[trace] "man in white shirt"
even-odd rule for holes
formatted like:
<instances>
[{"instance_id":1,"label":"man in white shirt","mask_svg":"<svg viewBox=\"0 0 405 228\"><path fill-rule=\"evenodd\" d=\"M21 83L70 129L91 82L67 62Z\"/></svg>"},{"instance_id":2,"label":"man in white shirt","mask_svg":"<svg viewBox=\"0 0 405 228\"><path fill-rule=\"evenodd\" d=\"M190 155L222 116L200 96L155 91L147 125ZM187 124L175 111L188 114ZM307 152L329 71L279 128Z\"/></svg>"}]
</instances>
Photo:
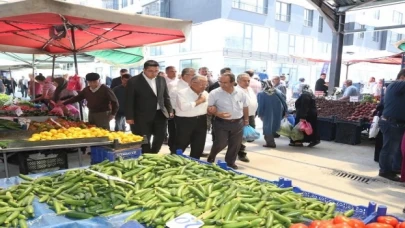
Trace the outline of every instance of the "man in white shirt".
<instances>
[{"instance_id":1,"label":"man in white shirt","mask_svg":"<svg viewBox=\"0 0 405 228\"><path fill-rule=\"evenodd\" d=\"M177 71L175 67L173 66L169 66L165 68L165 72L163 77L165 78L167 86L169 93L176 87L178 79L177 76ZM175 131L174 124L174 120L172 119L168 119L168 128L166 131L164 142L164 144L169 144L169 139L168 141L169 136L168 131L170 131L169 129L173 130L174 129ZM173 106L176 104L172 103L176 100L171 99L172 105Z\"/></svg>"},{"instance_id":2,"label":"man in white shirt","mask_svg":"<svg viewBox=\"0 0 405 228\"><path fill-rule=\"evenodd\" d=\"M176 127L176 150L180 148L183 152L190 145L191 149L190 156L199 160L202 155L204 150L207 132L207 120L206 122L208 103L208 94L205 90L208 83L207 77L203 76L194 76L191 80L189 87L178 91L176 99L176 113L175 117Z\"/></svg>"},{"instance_id":3,"label":"man in white shirt","mask_svg":"<svg viewBox=\"0 0 405 228\"><path fill-rule=\"evenodd\" d=\"M254 128L255 128L255 117L258 106L257 97L256 93L253 90L249 85L250 85L251 80L255 80L256 79L251 79L250 75L246 73L243 73L237 76L237 83L238 83L237 87L245 93L248 100L249 106L248 105L249 113L249 125ZM240 149L238 153L238 157L240 161L246 162L250 162L245 151L246 147L242 142Z\"/></svg>"},{"instance_id":4,"label":"man in white shirt","mask_svg":"<svg viewBox=\"0 0 405 228\"><path fill-rule=\"evenodd\" d=\"M255 78L254 71L252 70L247 70L249 71L244 72L249 75L251 80L250 81L249 86L252 88L256 95L260 92L262 91L262 83L260 82L260 78L258 77Z\"/></svg>"},{"instance_id":5,"label":"man in white shirt","mask_svg":"<svg viewBox=\"0 0 405 228\"><path fill-rule=\"evenodd\" d=\"M181 75L181 79L180 79L170 82L168 87L169 89L169 94L172 106L174 113L176 112L176 100L178 91L183 90L181 89L189 88L189 84L191 80L195 75L195 70L192 68L185 68L184 70L183 68ZM176 140L176 125L174 120L173 119L169 119L168 124L168 129L169 133L168 144L170 150L172 154L176 154L176 148L175 144Z\"/></svg>"}]
</instances>

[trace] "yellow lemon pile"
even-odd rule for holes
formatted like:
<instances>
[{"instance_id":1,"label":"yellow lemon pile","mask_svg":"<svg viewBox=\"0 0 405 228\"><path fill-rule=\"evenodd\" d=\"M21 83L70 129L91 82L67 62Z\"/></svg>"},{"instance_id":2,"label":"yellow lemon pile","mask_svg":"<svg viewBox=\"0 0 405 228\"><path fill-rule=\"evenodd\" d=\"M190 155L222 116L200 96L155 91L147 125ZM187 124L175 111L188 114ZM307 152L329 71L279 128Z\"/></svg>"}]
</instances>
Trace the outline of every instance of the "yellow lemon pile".
<instances>
[{"instance_id":1,"label":"yellow lemon pile","mask_svg":"<svg viewBox=\"0 0 405 228\"><path fill-rule=\"evenodd\" d=\"M108 137L112 141L117 138L120 143L128 143L139 142L143 140L142 136L135 135L131 133L119 132L111 132L104 129L93 127L89 129L83 129L76 127L72 127L65 129L57 129L59 130L54 129L34 134L27 141L38 141L57 140L70 139L85 138L104 137Z\"/></svg>"}]
</instances>

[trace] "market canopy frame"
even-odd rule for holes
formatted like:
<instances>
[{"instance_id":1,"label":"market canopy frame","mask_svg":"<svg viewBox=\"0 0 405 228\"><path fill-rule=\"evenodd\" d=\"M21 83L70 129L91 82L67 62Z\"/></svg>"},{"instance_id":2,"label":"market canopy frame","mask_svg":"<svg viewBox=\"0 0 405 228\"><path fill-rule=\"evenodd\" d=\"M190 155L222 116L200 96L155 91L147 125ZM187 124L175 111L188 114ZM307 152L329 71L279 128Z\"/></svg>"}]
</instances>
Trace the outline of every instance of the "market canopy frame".
<instances>
[{"instance_id":1,"label":"market canopy frame","mask_svg":"<svg viewBox=\"0 0 405 228\"><path fill-rule=\"evenodd\" d=\"M55 54L66 54L86 52L100 50L140 47L147 45L157 45L184 42L191 29L191 21L187 21L143 15L133 15L116 11L95 8L53 0L25 0L1 5L0 10L0 48L6 48L8 52L16 48L14 52L18 52L18 47L22 47L30 49L34 52L33 54L44 52Z\"/></svg>"}]
</instances>

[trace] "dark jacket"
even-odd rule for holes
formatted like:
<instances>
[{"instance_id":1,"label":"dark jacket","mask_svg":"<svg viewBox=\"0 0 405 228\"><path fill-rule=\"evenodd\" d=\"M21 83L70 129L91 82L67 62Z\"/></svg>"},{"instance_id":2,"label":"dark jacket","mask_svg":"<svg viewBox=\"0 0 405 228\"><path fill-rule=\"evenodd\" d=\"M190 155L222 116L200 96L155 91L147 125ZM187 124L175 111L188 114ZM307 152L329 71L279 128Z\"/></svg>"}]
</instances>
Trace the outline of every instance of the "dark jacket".
<instances>
[{"instance_id":1,"label":"dark jacket","mask_svg":"<svg viewBox=\"0 0 405 228\"><path fill-rule=\"evenodd\" d=\"M326 95L328 91L328 86L326 86L326 83L324 79L320 78L316 81L315 90L316 91L323 91Z\"/></svg>"},{"instance_id":2,"label":"dark jacket","mask_svg":"<svg viewBox=\"0 0 405 228\"><path fill-rule=\"evenodd\" d=\"M112 79L111 83L110 88L113 89L118 86L122 84L121 77L120 75L119 77Z\"/></svg>"},{"instance_id":3,"label":"dark jacket","mask_svg":"<svg viewBox=\"0 0 405 228\"><path fill-rule=\"evenodd\" d=\"M315 116L316 118L317 114L317 109L315 100L310 94L306 93L302 93L295 103L296 111L296 117L299 119L305 119L310 118Z\"/></svg>"},{"instance_id":4,"label":"dark jacket","mask_svg":"<svg viewBox=\"0 0 405 228\"><path fill-rule=\"evenodd\" d=\"M161 110L166 117L169 118L169 113L172 113L173 111L167 87L165 78L161 77L156 77L156 81L157 97L150 86L144 77L141 72L141 74L131 78L128 82L126 89L126 96L125 115L127 120L134 120L135 122L146 121L150 121L154 119L156 112L157 108L157 104L159 104Z\"/></svg>"},{"instance_id":5,"label":"dark jacket","mask_svg":"<svg viewBox=\"0 0 405 228\"><path fill-rule=\"evenodd\" d=\"M125 115L125 111L126 93L126 87L122 86L124 85L120 85L116 87L113 90L114 93L117 98L119 104L119 108L117 114L119 116L123 116Z\"/></svg>"}]
</instances>

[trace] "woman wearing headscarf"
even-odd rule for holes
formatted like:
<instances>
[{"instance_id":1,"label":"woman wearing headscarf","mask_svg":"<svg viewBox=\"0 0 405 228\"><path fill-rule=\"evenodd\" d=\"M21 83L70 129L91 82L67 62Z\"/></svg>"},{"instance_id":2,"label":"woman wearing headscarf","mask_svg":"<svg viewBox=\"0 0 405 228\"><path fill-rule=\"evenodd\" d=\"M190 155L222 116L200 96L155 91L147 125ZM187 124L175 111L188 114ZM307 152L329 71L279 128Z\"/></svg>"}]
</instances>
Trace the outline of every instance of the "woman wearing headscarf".
<instances>
[{"instance_id":1,"label":"woman wearing headscarf","mask_svg":"<svg viewBox=\"0 0 405 228\"><path fill-rule=\"evenodd\" d=\"M72 91L67 89L68 82L65 78L59 77L61 78L54 78L53 80L53 84L56 88L53 94L52 100L55 104L59 102L59 101L63 101L62 102L71 98L77 95L78 94L76 91ZM79 104L76 102L71 105L77 109L79 109Z\"/></svg>"},{"instance_id":2,"label":"woman wearing headscarf","mask_svg":"<svg viewBox=\"0 0 405 228\"><path fill-rule=\"evenodd\" d=\"M270 80L265 82L263 91L258 93L258 108L257 113L259 117L263 122L263 133L266 143L264 147L276 148L275 140L274 139L274 135L280 128L280 124L282 119L285 115L288 109L286 102L286 97L277 89L273 87Z\"/></svg>"},{"instance_id":3,"label":"woman wearing headscarf","mask_svg":"<svg viewBox=\"0 0 405 228\"><path fill-rule=\"evenodd\" d=\"M44 103L48 103L46 102L51 99L55 90L55 86L52 83L52 77L50 76L46 78L41 74L40 74L34 78L41 86L42 84L42 92L41 96L38 97L33 100L34 102L37 101L43 101Z\"/></svg>"},{"instance_id":4,"label":"woman wearing headscarf","mask_svg":"<svg viewBox=\"0 0 405 228\"><path fill-rule=\"evenodd\" d=\"M313 131L312 135L306 135L304 132L304 139L301 141L293 141L292 139L289 145L292 146L302 147L304 142L309 143L308 147L313 147L320 143L320 138L318 130L317 121L317 111L315 97L307 84L302 84L300 90L301 90L301 94L295 103L296 111L296 117L295 124L306 121L311 124Z\"/></svg>"}]
</instances>

